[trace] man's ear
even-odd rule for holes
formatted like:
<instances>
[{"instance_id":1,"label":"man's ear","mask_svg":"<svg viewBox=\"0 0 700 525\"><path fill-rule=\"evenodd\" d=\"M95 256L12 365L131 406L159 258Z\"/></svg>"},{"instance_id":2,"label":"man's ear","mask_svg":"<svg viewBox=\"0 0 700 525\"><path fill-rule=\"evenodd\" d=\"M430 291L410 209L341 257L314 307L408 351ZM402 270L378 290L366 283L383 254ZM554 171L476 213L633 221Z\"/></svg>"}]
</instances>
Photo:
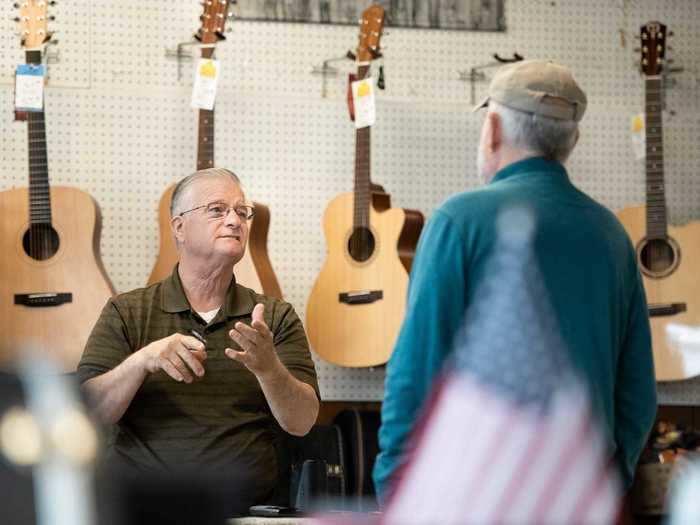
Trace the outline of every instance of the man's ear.
<instances>
[{"instance_id":1,"label":"man's ear","mask_svg":"<svg viewBox=\"0 0 700 525\"><path fill-rule=\"evenodd\" d=\"M499 115L493 112L489 112L486 118L487 120L486 141L485 145L491 153L498 150L502 143L503 137L502 121Z\"/></svg>"},{"instance_id":2,"label":"man's ear","mask_svg":"<svg viewBox=\"0 0 700 525\"><path fill-rule=\"evenodd\" d=\"M172 232L178 244L182 243L184 240L183 229L184 225L184 221L182 216L176 215L170 219L170 224Z\"/></svg>"}]
</instances>

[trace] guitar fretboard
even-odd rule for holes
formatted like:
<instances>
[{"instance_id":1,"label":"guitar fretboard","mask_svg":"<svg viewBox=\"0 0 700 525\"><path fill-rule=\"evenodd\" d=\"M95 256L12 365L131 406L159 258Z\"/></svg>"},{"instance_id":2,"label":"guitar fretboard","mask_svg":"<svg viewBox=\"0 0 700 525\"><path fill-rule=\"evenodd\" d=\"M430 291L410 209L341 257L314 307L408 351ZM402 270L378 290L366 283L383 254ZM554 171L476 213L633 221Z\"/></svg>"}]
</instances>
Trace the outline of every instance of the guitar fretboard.
<instances>
[{"instance_id":1,"label":"guitar fretboard","mask_svg":"<svg viewBox=\"0 0 700 525\"><path fill-rule=\"evenodd\" d=\"M214 167L214 111L201 109L199 111L198 138L197 161L197 170L200 170Z\"/></svg>"},{"instance_id":2,"label":"guitar fretboard","mask_svg":"<svg viewBox=\"0 0 700 525\"><path fill-rule=\"evenodd\" d=\"M28 128L29 201L30 215L30 224L51 224L51 213L50 190L48 174L48 165L45 120L44 111L27 113ZM26 63L36 65L41 64L41 52L36 50L26 51Z\"/></svg>"},{"instance_id":3,"label":"guitar fretboard","mask_svg":"<svg viewBox=\"0 0 700 525\"><path fill-rule=\"evenodd\" d=\"M354 206L353 225L355 229L360 227L369 228L370 187L371 183L370 178L370 142L371 136L370 131L371 127L365 127L356 130L355 174L354 189ZM358 70L357 80L365 78L369 70L369 66L360 66Z\"/></svg>"},{"instance_id":4,"label":"guitar fretboard","mask_svg":"<svg viewBox=\"0 0 700 525\"><path fill-rule=\"evenodd\" d=\"M662 81L660 77L656 76L646 78L645 83L646 174L646 203L647 237L652 238L665 238L667 234L667 217L665 197L664 176L662 115Z\"/></svg>"}]
</instances>

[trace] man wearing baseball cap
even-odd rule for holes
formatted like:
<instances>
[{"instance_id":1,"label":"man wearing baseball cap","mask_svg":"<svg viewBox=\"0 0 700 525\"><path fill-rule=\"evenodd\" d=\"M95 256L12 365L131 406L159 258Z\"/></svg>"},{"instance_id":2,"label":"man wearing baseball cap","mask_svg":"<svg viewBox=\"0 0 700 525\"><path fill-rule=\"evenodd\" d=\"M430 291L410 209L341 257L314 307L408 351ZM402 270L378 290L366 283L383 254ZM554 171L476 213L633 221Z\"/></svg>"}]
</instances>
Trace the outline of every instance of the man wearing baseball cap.
<instances>
[{"instance_id":1,"label":"man wearing baseball cap","mask_svg":"<svg viewBox=\"0 0 700 525\"><path fill-rule=\"evenodd\" d=\"M397 479L396 472L409 456L406 443L436 378L453 349L455 335L462 326L467 308L481 299L474 293L485 279L495 277L488 263L496 242L496 217L507 208L525 206L532 211L536 226L534 245L536 258L571 361L588 384L592 403L605 433L610 453L628 487L637 461L656 414L656 390L647 306L633 247L615 215L574 186L564 166L579 138L579 124L587 108L587 97L566 67L545 60L528 60L502 67L494 76L484 101L474 109L485 111L478 152L478 174L486 184L483 188L453 195L435 211L422 234L412 269L405 319L387 369L380 435L380 451L373 471L379 499L384 501Z\"/></svg>"}]
</instances>

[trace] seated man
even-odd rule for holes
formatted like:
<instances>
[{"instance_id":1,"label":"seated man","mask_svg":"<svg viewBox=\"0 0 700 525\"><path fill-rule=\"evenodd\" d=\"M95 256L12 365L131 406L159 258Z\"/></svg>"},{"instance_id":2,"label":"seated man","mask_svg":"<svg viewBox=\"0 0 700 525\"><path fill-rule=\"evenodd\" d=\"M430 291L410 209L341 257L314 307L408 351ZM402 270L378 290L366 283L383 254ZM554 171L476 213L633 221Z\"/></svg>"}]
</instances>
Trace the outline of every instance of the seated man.
<instances>
[{"instance_id":1,"label":"seated man","mask_svg":"<svg viewBox=\"0 0 700 525\"><path fill-rule=\"evenodd\" d=\"M315 422L319 408L319 389L303 326L290 304L258 294L234 281L233 267L243 256L254 209L247 204L238 177L228 170L215 168L196 172L180 181L174 192L171 207L171 225L179 252L179 262L170 277L153 285L115 296L108 301L90 336L78 367L79 378L101 419L118 427L113 450L116 459L141 471L210 471L218 474L245 473L255 494L255 504L266 500L278 479L276 449L281 429L293 435L305 435Z\"/></svg>"}]
</instances>

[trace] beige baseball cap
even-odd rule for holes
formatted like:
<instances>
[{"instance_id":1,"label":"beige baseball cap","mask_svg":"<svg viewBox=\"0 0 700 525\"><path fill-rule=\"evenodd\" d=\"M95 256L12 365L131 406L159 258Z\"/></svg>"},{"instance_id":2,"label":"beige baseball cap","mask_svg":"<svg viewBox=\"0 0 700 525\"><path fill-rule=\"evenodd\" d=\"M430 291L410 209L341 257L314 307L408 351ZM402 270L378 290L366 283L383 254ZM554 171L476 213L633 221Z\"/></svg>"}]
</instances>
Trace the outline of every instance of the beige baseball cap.
<instances>
[{"instance_id":1,"label":"beige baseball cap","mask_svg":"<svg viewBox=\"0 0 700 525\"><path fill-rule=\"evenodd\" d=\"M518 110L558 119L580 121L587 107L587 98L575 80L570 70L564 66L545 60L524 60L499 68L491 81L486 98L473 111L488 106L489 100L493 100L505 106Z\"/></svg>"}]
</instances>

